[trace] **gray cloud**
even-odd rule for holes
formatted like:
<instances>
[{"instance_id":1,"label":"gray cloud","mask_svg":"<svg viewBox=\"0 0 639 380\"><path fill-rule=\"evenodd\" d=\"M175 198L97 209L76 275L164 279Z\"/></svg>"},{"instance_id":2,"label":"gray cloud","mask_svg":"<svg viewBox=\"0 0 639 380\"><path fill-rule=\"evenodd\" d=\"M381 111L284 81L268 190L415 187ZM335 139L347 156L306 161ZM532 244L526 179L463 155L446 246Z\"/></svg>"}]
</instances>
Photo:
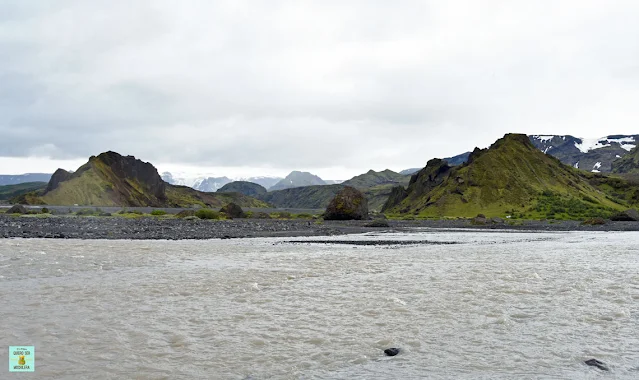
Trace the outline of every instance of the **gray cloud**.
<instances>
[{"instance_id":1,"label":"gray cloud","mask_svg":"<svg viewBox=\"0 0 639 380\"><path fill-rule=\"evenodd\" d=\"M507 132L572 134L593 137L614 133L637 133L639 89L639 50L634 42L639 38L639 4L632 1L479 1L296 1L63 1L50 2L12 1L4 3L0 21L0 73L0 156L14 157L42 155L57 159L75 159L111 149L153 161L215 166L265 166L288 169L345 166L359 169L415 166L435 156L447 156L486 145Z\"/></svg>"}]
</instances>

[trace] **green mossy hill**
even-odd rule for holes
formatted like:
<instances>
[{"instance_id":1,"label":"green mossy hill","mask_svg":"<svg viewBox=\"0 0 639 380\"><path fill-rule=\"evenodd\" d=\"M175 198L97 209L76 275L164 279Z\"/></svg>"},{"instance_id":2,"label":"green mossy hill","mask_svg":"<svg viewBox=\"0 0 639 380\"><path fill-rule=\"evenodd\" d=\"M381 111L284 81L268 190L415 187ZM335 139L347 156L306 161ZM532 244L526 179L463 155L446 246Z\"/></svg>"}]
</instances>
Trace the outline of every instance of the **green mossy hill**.
<instances>
[{"instance_id":1,"label":"green mossy hill","mask_svg":"<svg viewBox=\"0 0 639 380\"><path fill-rule=\"evenodd\" d=\"M220 207L232 201L245 207L266 207L265 203L238 193L224 194L204 193L186 187L170 185L164 182L153 165L130 156L124 156L110 151L92 157L74 173L69 173L63 170L56 170L43 194L29 193L22 195L19 203L32 204L70 205L140 207L188 207L194 205Z\"/></svg>"},{"instance_id":2,"label":"green mossy hill","mask_svg":"<svg viewBox=\"0 0 639 380\"><path fill-rule=\"evenodd\" d=\"M618 210L626 208L628 201L615 197L611 189L605 189L592 183L592 179L575 169L563 164L557 159L543 153L533 146L528 137L520 134L507 134L486 150L475 149L468 158L468 162L460 166L452 167L442 160L431 160L424 169L412 176L405 198L387 210L391 214L408 214L426 217L471 217L480 213L490 216L508 216L534 218L579 218L609 215Z\"/></svg>"},{"instance_id":3,"label":"green mossy hill","mask_svg":"<svg viewBox=\"0 0 639 380\"><path fill-rule=\"evenodd\" d=\"M628 153L622 157L612 162L612 173L626 173L639 174L639 145L632 150Z\"/></svg>"},{"instance_id":4,"label":"green mossy hill","mask_svg":"<svg viewBox=\"0 0 639 380\"><path fill-rule=\"evenodd\" d=\"M27 182L18 184L0 186L0 200L7 201L20 196L27 193L34 192L38 192L44 190L47 184L46 182Z\"/></svg>"},{"instance_id":5,"label":"green mossy hill","mask_svg":"<svg viewBox=\"0 0 639 380\"><path fill-rule=\"evenodd\" d=\"M227 204L232 202L237 204L242 207L251 208L266 208L271 206L267 202L235 192L231 193L217 193L201 192L186 186L171 185L167 184L166 190L167 202L167 206L172 207L190 207L196 205L206 207L220 208Z\"/></svg>"},{"instance_id":6,"label":"green mossy hill","mask_svg":"<svg viewBox=\"0 0 639 380\"><path fill-rule=\"evenodd\" d=\"M346 186L351 186L358 189L365 189L381 185L400 185L407 186L410 179L410 176L400 174L387 169L383 171L377 172L371 170L364 174L356 176L351 179L341 183Z\"/></svg>"},{"instance_id":7,"label":"green mossy hill","mask_svg":"<svg viewBox=\"0 0 639 380\"><path fill-rule=\"evenodd\" d=\"M235 181L226 184L216 191L220 193L225 192L237 192L249 196L254 197L258 197L262 195L267 193L267 189L258 184L252 182L242 181Z\"/></svg>"}]
</instances>

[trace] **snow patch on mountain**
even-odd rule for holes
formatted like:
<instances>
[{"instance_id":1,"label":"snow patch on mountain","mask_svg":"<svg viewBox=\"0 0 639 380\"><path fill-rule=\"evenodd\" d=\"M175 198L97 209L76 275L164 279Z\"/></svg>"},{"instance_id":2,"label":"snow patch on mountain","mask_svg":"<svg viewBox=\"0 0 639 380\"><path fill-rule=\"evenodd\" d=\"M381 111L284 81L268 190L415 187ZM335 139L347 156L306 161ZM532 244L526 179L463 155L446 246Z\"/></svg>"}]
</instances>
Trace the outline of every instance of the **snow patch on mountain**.
<instances>
[{"instance_id":1,"label":"snow patch on mountain","mask_svg":"<svg viewBox=\"0 0 639 380\"><path fill-rule=\"evenodd\" d=\"M582 153L586 153L592 150L611 146L612 142L618 144L624 149L628 151L632 150L636 145L631 143L635 143L634 137L611 138L605 137L594 139L579 138L580 143L576 141L574 146L582 152Z\"/></svg>"}]
</instances>

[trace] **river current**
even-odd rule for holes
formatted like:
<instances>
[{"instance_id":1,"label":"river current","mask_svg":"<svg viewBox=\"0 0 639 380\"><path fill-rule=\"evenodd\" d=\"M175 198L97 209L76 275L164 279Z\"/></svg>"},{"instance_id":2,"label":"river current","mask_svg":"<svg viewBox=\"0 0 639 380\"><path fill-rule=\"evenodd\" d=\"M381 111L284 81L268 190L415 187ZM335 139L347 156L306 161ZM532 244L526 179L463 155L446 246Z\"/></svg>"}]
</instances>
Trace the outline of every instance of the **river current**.
<instances>
[{"instance_id":1,"label":"river current","mask_svg":"<svg viewBox=\"0 0 639 380\"><path fill-rule=\"evenodd\" d=\"M343 241L408 240L454 243L376 246L310 243L319 238L295 238L309 243L286 243L286 238L191 241L143 241L0 239L0 305L2 378L12 378L7 370L7 346L35 345L35 372L27 378L48 379L522 379L639 378L639 232L597 232L543 233L417 230L413 233L384 233L323 238ZM608 373L583 363L594 357L609 365ZM386 358L384 348L400 347L400 355Z\"/></svg>"}]
</instances>

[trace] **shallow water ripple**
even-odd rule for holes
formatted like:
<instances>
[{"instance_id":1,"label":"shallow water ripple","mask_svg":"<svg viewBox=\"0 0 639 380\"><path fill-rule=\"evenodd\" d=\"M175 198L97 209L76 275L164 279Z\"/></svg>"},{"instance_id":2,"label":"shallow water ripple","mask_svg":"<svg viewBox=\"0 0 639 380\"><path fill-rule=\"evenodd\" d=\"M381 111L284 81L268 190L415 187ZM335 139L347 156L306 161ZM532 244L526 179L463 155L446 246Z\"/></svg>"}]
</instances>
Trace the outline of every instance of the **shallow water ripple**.
<instances>
[{"instance_id":1,"label":"shallow water ripple","mask_svg":"<svg viewBox=\"0 0 639 380\"><path fill-rule=\"evenodd\" d=\"M341 241L356 240L454 242L459 243L373 246L344 244L311 243L315 238L301 238L305 243L288 244L278 238L198 241L69 241L0 239L0 309L5 331L0 346L25 344L37 346L36 378L149 379L250 379L495 378L639 378L639 232L527 233L417 230L410 234L369 234L334 238ZM610 365L610 373L604 374L582 362L594 357ZM402 347L401 355L391 358L383 356L383 348Z\"/></svg>"}]
</instances>

